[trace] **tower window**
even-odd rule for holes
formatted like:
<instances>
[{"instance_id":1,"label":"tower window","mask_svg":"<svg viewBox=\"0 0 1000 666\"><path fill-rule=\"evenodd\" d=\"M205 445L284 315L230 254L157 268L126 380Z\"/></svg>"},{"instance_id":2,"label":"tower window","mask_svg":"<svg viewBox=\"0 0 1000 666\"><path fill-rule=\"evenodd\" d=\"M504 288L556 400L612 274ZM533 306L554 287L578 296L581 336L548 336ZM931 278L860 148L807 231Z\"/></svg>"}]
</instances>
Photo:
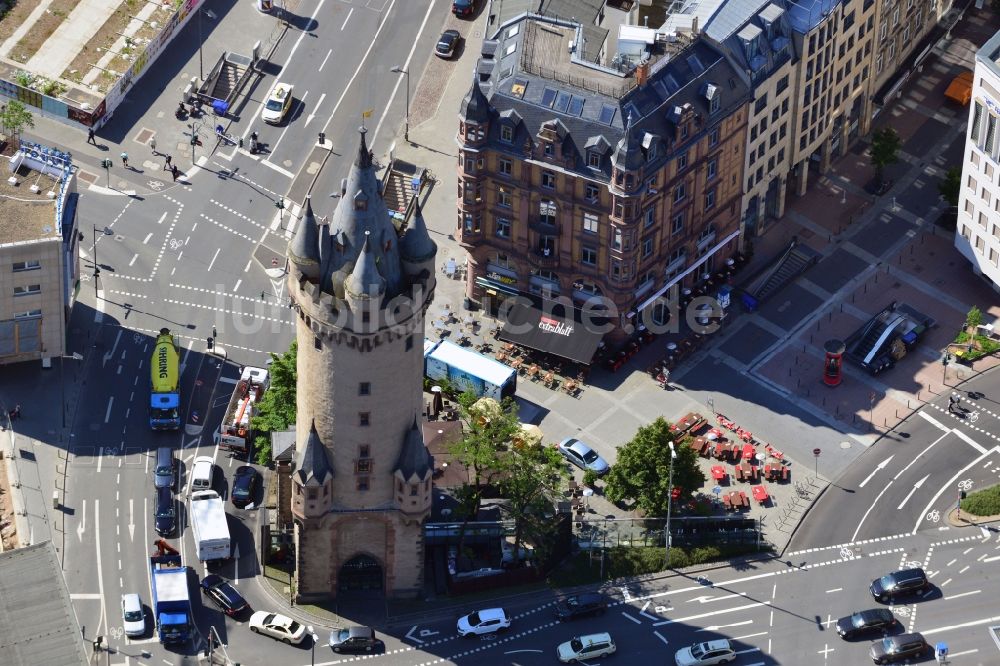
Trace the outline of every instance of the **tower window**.
<instances>
[{"instance_id":1,"label":"tower window","mask_svg":"<svg viewBox=\"0 0 1000 666\"><path fill-rule=\"evenodd\" d=\"M370 424L370 412L358 412L359 420L359 426L364 427L368 427Z\"/></svg>"},{"instance_id":2,"label":"tower window","mask_svg":"<svg viewBox=\"0 0 1000 666\"><path fill-rule=\"evenodd\" d=\"M317 489L313 488L309 488L307 491L307 499L313 500L317 498L318 494L318 493Z\"/></svg>"},{"instance_id":3,"label":"tower window","mask_svg":"<svg viewBox=\"0 0 1000 666\"><path fill-rule=\"evenodd\" d=\"M408 351L412 349L413 347L413 336L411 335L406 337L405 344L405 350Z\"/></svg>"},{"instance_id":4,"label":"tower window","mask_svg":"<svg viewBox=\"0 0 1000 666\"><path fill-rule=\"evenodd\" d=\"M356 461L356 473L361 474L368 474L372 472L373 462L371 459L363 459Z\"/></svg>"},{"instance_id":5,"label":"tower window","mask_svg":"<svg viewBox=\"0 0 1000 666\"><path fill-rule=\"evenodd\" d=\"M365 476L357 477L356 488L359 491L369 491L369 478Z\"/></svg>"},{"instance_id":6,"label":"tower window","mask_svg":"<svg viewBox=\"0 0 1000 666\"><path fill-rule=\"evenodd\" d=\"M362 323L369 323L370 321L370 312L366 310L362 312Z\"/></svg>"},{"instance_id":7,"label":"tower window","mask_svg":"<svg viewBox=\"0 0 1000 666\"><path fill-rule=\"evenodd\" d=\"M322 342L320 338L318 337L314 337L314 346L315 350L320 351L322 350Z\"/></svg>"},{"instance_id":8,"label":"tower window","mask_svg":"<svg viewBox=\"0 0 1000 666\"><path fill-rule=\"evenodd\" d=\"M366 458L370 458L370 445L366 444L361 444L363 445L359 445L358 453L358 457L363 459Z\"/></svg>"},{"instance_id":9,"label":"tower window","mask_svg":"<svg viewBox=\"0 0 1000 666\"><path fill-rule=\"evenodd\" d=\"M359 382L359 395L366 396L370 395L371 391L371 384L368 382ZM362 457L367 457L366 455Z\"/></svg>"},{"instance_id":10,"label":"tower window","mask_svg":"<svg viewBox=\"0 0 1000 666\"><path fill-rule=\"evenodd\" d=\"M410 484L410 496L417 496L419 488L418 484Z\"/></svg>"}]
</instances>

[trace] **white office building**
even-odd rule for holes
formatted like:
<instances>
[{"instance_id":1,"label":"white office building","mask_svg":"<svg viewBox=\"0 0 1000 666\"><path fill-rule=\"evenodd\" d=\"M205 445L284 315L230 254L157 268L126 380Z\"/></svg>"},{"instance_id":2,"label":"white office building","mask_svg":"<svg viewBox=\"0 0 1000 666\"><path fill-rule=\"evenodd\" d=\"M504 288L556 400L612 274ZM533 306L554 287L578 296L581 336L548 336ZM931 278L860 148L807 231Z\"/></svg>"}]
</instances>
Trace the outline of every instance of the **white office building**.
<instances>
[{"instance_id":1,"label":"white office building","mask_svg":"<svg viewBox=\"0 0 1000 666\"><path fill-rule=\"evenodd\" d=\"M996 32L976 53L973 89L960 194L955 244L959 251L970 261L975 272L988 278L995 288L1000 290L1000 183L1000 139L998 133L1000 116L1000 32Z\"/></svg>"}]
</instances>

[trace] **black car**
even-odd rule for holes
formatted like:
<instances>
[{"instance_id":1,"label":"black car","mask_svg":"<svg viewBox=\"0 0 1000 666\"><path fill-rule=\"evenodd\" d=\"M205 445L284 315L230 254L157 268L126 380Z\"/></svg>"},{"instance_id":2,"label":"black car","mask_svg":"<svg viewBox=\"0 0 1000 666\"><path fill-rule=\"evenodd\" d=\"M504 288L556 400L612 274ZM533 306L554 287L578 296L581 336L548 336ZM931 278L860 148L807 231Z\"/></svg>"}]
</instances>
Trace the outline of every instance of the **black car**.
<instances>
[{"instance_id":1,"label":"black car","mask_svg":"<svg viewBox=\"0 0 1000 666\"><path fill-rule=\"evenodd\" d=\"M233 505L239 508L245 508L254 501L259 481L259 475L253 467L247 466L240 466L235 471L232 482L231 499Z\"/></svg>"},{"instance_id":2,"label":"black car","mask_svg":"<svg viewBox=\"0 0 1000 666\"><path fill-rule=\"evenodd\" d=\"M201 589L227 616L234 616L250 609L249 605L239 592L226 580L215 574L210 574L201 581Z\"/></svg>"},{"instance_id":3,"label":"black car","mask_svg":"<svg viewBox=\"0 0 1000 666\"><path fill-rule=\"evenodd\" d=\"M848 616L840 618L837 622L837 632L843 639L851 639L863 634L871 632L888 630L896 625L898 621L890 610L883 608L879 608L855 612Z\"/></svg>"},{"instance_id":4,"label":"black car","mask_svg":"<svg viewBox=\"0 0 1000 666\"><path fill-rule=\"evenodd\" d=\"M475 10L475 0L453 0L452 7L452 11L455 16L463 17L472 16Z\"/></svg>"},{"instance_id":5,"label":"black car","mask_svg":"<svg viewBox=\"0 0 1000 666\"><path fill-rule=\"evenodd\" d=\"M335 629L331 632L329 644L335 653L347 653L370 652L378 646L379 642L374 631L370 627L355 626L346 628Z\"/></svg>"},{"instance_id":6,"label":"black car","mask_svg":"<svg viewBox=\"0 0 1000 666\"><path fill-rule=\"evenodd\" d=\"M919 568L913 568L896 571L874 580L870 586L870 592L878 602L892 601L895 597L921 593L931 587L924 571Z\"/></svg>"},{"instance_id":7,"label":"black car","mask_svg":"<svg viewBox=\"0 0 1000 666\"><path fill-rule=\"evenodd\" d=\"M920 633L907 633L894 636L886 637L871 644L870 655L875 664L883 664L895 662L930 653L931 647Z\"/></svg>"},{"instance_id":8,"label":"black car","mask_svg":"<svg viewBox=\"0 0 1000 666\"><path fill-rule=\"evenodd\" d=\"M160 487L155 489L154 516L154 526L158 535L166 537L172 536L175 532L177 527L177 512L176 503L169 487Z\"/></svg>"},{"instance_id":9,"label":"black car","mask_svg":"<svg viewBox=\"0 0 1000 666\"><path fill-rule=\"evenodd\" d=\"M449 59L454 55L459 43L461 39L460 33L456 30L451 29L443 32L438 41L435 47L435 54L442 58Z\"/></svg>"},{"instance_id":10,"label":"black car","mask_svg":"<svg viewBox=\"0 0 1000 666\"><path fill-rule=\"evenodd\" d=\"M609 601L604 595L597 593L583 593L577 595L564 598L557 602L555 606L555 617L561 621L566 621L589 615L599 615L605 612Z\"/></svg>"}]
</instances>

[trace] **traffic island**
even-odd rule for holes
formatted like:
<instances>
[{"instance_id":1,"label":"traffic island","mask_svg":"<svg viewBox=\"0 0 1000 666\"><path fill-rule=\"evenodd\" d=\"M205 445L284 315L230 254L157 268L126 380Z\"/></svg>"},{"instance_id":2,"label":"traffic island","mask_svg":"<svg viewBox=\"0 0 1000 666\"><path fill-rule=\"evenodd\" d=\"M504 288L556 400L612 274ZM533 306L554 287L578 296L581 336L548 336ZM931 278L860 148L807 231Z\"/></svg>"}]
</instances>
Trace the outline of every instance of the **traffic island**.
<instances>
[{"instance_id":1,"label":"traffic island","mask_svg":"<svg viewBox=\"0 0 1000 666\"><path fill-rule=\"evenodd\" d=\"M947 517L949 524L956 527L979 526L1000 521L1000 483L966 495L965 491L961 491L962 496L959 503L959 507L950 511Z\"/></svg>"}]
</instances>

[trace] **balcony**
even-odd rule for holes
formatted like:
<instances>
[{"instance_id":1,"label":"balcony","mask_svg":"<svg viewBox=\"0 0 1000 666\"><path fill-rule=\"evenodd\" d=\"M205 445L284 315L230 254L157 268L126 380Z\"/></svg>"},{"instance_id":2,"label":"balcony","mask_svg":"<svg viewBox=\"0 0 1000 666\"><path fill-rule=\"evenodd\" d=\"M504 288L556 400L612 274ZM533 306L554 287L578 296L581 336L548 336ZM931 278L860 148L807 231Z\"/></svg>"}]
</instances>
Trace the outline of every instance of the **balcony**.
<instances>
[{"instance_id":1,"label":"balcony","mask_svg":"<svg viewBox=\"0 0 1000 666\"><path fill-rule=\"evenodd\" d=\"M702 234L699 238L697 242L697 248L699 252L703 250L710 245L715 242L717 234L714 230L710 231L710 232Z\"/></svg>"},{"instance_id":2,"label":"balcony","mask_svg":"<svg viewBox=\"0 0 1000 666\"><path fill-rule=\"evenodd\" d=\"M539 216L537 217L533 217L529 222L529 227L530 229L546 235L555 236L559 236L559 227L554 218L545 216Z\"/></svg>"},{"instance_id":3,"label":"balcony","mask_svg":"<svg viewBox=\"0 0 1000 666\"><path fill-rule=\"evenodd\" d=\"M542 247L534 247L531 251L531 260L534 265L541 267L554 267L559 265L558 253L554 248Z\"/></svg>"}]
</instances>

